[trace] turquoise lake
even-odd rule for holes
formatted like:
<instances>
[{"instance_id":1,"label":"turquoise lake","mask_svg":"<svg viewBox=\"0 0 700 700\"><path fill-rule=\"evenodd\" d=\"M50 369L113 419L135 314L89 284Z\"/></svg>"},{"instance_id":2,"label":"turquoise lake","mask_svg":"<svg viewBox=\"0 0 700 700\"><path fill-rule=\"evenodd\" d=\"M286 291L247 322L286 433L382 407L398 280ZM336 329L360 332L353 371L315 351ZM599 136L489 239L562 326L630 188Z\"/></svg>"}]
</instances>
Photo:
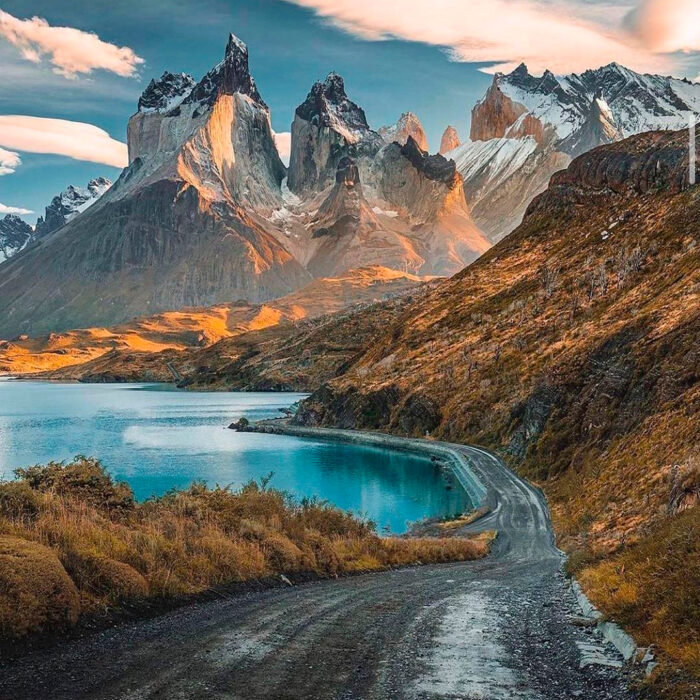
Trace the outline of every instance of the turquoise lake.
<instances>
[{"instance_id":1,"label":"turquoise lake","mask_svg":"<svg viewBox=\"0 0 700 700\"><path fill-rule=\"evenodd\" d=\"M97 457L117 479L129 482L138 500L187 486L194 480L235 487L274 471L271 486L299 497L316 496L374 521L380 531L403 533L409 523L428 517L453 515L469 508L468 497L458 485L451 486L438 468L425 458L389 450L292 437L237 433L225 427L242 415L252 420L281 416L279 409L288 406L305 395L286 393L214 393L177 391L165 385L130 384L126 385L64 384L0 380L0 477L11 479L15 468L56 460L67 460L78 453Z\"/></svg>"}]
</instances>

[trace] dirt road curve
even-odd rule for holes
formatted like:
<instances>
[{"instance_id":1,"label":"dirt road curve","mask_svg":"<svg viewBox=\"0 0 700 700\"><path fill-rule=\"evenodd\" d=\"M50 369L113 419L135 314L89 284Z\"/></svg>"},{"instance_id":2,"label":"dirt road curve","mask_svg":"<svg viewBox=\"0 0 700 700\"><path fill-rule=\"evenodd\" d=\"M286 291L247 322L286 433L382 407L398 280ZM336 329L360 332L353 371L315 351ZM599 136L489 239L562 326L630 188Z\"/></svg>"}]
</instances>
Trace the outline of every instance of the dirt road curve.
<instances>
[{"instance_id":1,"label":"dirt road curve","mask_svg":"<svg viewBox=\"0 0 700 700\"><path fill-rule=\"evenodd\" d=\"M499 536L491 556L478 562L415 568L272 590L190 606L159 617L96 634L0 667L0 697L10 699L208 699L273 700L296 699L376 700L393 698L471 700L530 699L628 700L632 698L620 671L596 665L579 670L580 656L576 642L592 642L591 632L571 626L566 619L572 608L571 595L560 573L561 556L554 546L547 510L540 493L510 472L496 457L476 448L462 447L487 489L494 512L471 529L498 529Z\"/></svg>"}]
</instances>

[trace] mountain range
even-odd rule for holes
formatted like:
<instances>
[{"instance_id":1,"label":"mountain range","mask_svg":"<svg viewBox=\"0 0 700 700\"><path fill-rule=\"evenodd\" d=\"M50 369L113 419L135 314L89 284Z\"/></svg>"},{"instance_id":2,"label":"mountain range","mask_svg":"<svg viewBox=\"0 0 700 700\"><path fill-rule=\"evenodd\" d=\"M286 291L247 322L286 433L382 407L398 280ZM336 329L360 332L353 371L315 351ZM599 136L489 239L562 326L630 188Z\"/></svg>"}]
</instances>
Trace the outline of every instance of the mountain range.
<instances>
[{"instance_id":1,"label":"mountain range","mask_svg":"<svg viewBox=\"0 0 700 700\"><path fill-rule=\"evenodd\" d=\"M253 305L288 294L317 278L343 274L348 270L376 264L416 275L450 276L462 269L518 225L533 198L546 188L553 173L565 168L574 156L641 130L680 128L691 114L700 112L700 85L677 79L638 74L615 64L579 75L534 77L523 64L509 75L497 74L484 98L473 108L470 139L462 144L454 127L447 127L437 155L428 154L426 135L417 116L405 111L395 125L372 129L362 108L348 97L342 77L334 73L314 84L293 115L289 168L281 162L270 125L270 112L249 71L247 46L231 34L223 59L199 81L184 73L166 73L148 84L128 125L129 164L113 185L101 177L84 188L69 187L52 201L32 233L18 219L3 219L0 242L6 260L0 267L0 287L6 304L0 310L0 337L53 332L78 327L119 324L135 317L188 307L203 307L243 300Z\"/></svg>"},{"instance_id":2,"label":"mountain range","mask_svg":"<svg viewBox=\"0 0 700 700\"><path fill-rule=\"evenodd\" d=\"M231 34L223 60L198 82L184 74L167 73L147 86L128 125L129 166L95 204L0 267L0 283L6 303L0 313L0 336L118 323L140 315L191 306L206 306L241 299L256 303L288 294L317 278L376 263L420 275L453 274L484 252L490 245L471 220L455 163L422 151L405 123L405 143L390 142L368 126L363 110L348 98L342 78L334 73L316 84L294 113L289 171L279 158L270 124L270 113L249 71L247 46ZM31 271L41 269L39 279Z\"/></svg>"},{"instance_id":3,"label":"mountain range","mask_svg":"<svg viewBox=\"0 0 700 700\"><path fill-rule=\"evenodd\" d=\"M697 459L700 359L698 348L700 187L690 184L686 131L645 133L592 150L574 159L529 206L521 225L473 264L451 278L416 287L402 296L318 318L239 334L205 348L160 353L114 353L53 376L91 380L168 379L167 362L179 369L182 386L206 389L249 390L283 389L314 392L300 407L294 420L299 424L376 430L486 446L499 453L518 471L544 487L561 547L570 554L568 566L603 613L624 624L641 646L653 645L660 664L648 682L666 698L696 697L699 684L697 654L700 475Z\"/></svg>"},{"instance_id":4,"label":"mountain range","mask_svg":"<svg viewBox=\"0 0 700 700\"><path fill-rule=\"evenodd\" d=\"M470 141L444 154L454 160L464 179L466 196L474 220L491 241L496 242L519 225L531 200L546 188L552 175L567 166L573 157L592 149L638 133L656 130L676 130L688 127L689 117L700 114L700 84L670 77L637 73L616 63L598 69L557 77L548 70L540 77L531 75L523 63L510 74L496 74L485 96L472 110Z\"/></svg>"}]
</instances>

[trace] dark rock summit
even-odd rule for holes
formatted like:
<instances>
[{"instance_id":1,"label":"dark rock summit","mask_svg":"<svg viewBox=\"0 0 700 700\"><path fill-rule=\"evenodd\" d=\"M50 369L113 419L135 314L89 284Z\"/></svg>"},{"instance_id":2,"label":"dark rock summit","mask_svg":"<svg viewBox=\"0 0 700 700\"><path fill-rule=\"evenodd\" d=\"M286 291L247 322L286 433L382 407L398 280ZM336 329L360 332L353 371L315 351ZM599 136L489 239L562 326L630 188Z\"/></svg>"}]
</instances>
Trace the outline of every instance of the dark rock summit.
<instances>
[{"instance_id":1,"label":"dark rock summit","mask_svg":"<svg viewBox=\"0 0 700 700\"><path fill-rule=\"evenodd\" d=\"M165 71L159 80L152 79L138 100L138 110L143 112L154 111L168 111L178 105L192 90L196 84L193 77L184 73L173 73Z\"/></svg>"},{"instance_id":2,"label":"dark rock summit","mask_svg":"<svg viewBox=\"0 0 700 700\"><path fill-rule=\"evenodd\" d=\"M401 147L401 153L415 168L429 179L449 184L454 180L456 173L456 166L454 160L449 160L440 154L430 155L421 149L413 138L409 137L405 145Z\"/></svg>"},{"instance_id":3,"label":"dark rock summit","mask_svg":"<svg viewBox=\"0 0 700 700\"><path fill-rule=\"evenodd\" d=\"M349 99L346 93L343 77L332 71L325 79L314 84L305 101L297 107L295 114L302 119L315 125L331 128L346 128L351 131L360 132L369 131L369 126L363 109Z\"/></svg>"},{"instance_id":4,"label":"dark rock summit","mask_svg":"<svg viewBox=\"0 0 700 700\"><path fill-rule=\"evenodd\" d=\"M372 158L384 144L382 137L376 132L370 129L363 109L348 98L342 77L332 72L325 80L314 84L305 101L297 108L291 131L292 144L288 180L290 189L299 195L314 190L322 190L333 184L339 162L345 156L356 158Z\"/></svg>"},{"instance_id":5,"label":"dark rock summit","mask_svg":"<svg viewBox=\"0 0 700 700\"><path fill-rule=\"evenodd\" d=\"M267 105L263 100L249 71L249 55L247 45L234 35L230 34L223 61L206 74L183 101L184 104L199 103L203 106L211 106L219 95L231 95L237 93L248 95L253 101L267 110Z\"/></svg>"},{"instance_id":6,"label":"dark rock summit","mask_svg":"<svg viewBox=\"0 0 700 700\"><path fill-rule=\"evenodd\" d=\"M9 259L19 252L26 246L33 236L33 231L32 227L18 216L11 214L7 214L4 218L0 219L0 262Z\"/></svg>"}]
</instances>

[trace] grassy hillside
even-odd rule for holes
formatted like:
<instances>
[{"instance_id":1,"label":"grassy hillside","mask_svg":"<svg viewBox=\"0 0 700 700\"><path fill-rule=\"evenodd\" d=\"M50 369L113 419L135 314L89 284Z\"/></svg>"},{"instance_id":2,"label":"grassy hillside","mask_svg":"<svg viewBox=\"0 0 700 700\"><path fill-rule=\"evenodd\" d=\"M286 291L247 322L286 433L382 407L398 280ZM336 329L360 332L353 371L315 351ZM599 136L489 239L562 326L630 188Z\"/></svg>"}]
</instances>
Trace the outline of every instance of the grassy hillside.
<instances>
[{"instance_id":1,"label":"grassy hillside","mask_svg":"<svg viewBox=\"0 0 700 700\"><path fill-rule=\"evenodd\" d=\"M207 347L222 339L321 317L360 303L369 303L402 295L422 284L423 278L379 266L370 266L348 271L344 274L315 280L296 292L264 304L253 305L242 302L222 304L215 307L184 309L141 318L113 327L79 329L32 338L22 336L9 340L0 340L0 372L17 375L40 372L56 372L56 378L78 378L87 373L94 376L112 367L116 377L121 368L133 372L138 359L150 367L154 379L172 381L172 375L163 358L176 357L185 351ZM149 355L159 355L154 361Z\"/></svg>"},{"instance_id":2,"label":"grassy hillside","mask_svg":"<svg viewBox=\"0 0 700 700\"><path fill-rule=\"evenodd\" d=\"M474 264L401 313L340 376L326 383L301 408L296 420L306 424L375 429L488 445L502 452L520 472L543 485L550 500L560 544L572 554L571 566L600 608L620 619L642 644L655 644L666 664L657 672L656 685L685 698L700 681L700 599L699 508L700 362L700 189L687 184L687 134L646 134L584 155L555 177L548 191L534 202L523 225Z\"/></svg>"},{"instance_id":3,"label":"grassy hillside","mask_svg":"<svg viewBox=\"0 0 700 700\"><path fill-rule=\"evenodd\" d=\"M295 502L279 492L253 482L236 492L197 485L137 504L128 485L114 482L96 460L80 457L68 465L54 463L17 471L18 480L0 485L0 639L42 631L57 631L75 624L81 617L102 615L130 606L171 600L236 583L273 577L308 575L326 577L411 564L469 560L486 555L491 537L461 538L379 538L372 524L318 501Z\"/></svg>"}]
</instances>

